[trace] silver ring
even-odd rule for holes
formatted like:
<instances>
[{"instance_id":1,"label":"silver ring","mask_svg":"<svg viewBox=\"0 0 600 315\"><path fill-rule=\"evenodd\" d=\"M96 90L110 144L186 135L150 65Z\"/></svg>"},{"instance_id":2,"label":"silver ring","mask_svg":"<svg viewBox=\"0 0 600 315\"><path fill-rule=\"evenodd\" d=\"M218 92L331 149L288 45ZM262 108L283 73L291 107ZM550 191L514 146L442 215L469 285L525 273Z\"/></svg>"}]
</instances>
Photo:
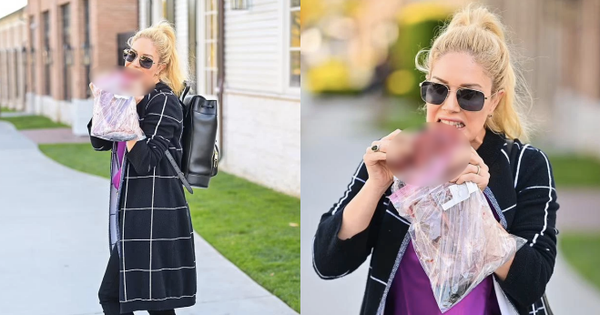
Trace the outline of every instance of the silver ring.
<instances>
[{"instance_id":1,"label":"silver ring","mask_svg":"<svg viewBox=\"0 0 600 315\"><path fill-rule=\"evenodd\" d=\"M480 173L481 168L480 165L475 165L477 166L477 170L476 175L479 175Z\"/></svg>"},{"instance_id":2,"label":"silver ring","mask_svg":"<svg viewBox=\"0 0 600 315\"><path fill-rule=\"evenodd\" d=\"M376 144L372 146L371 149L373 152L378 152L380 148L379 144Z\"/></svg>"}]
</instances>

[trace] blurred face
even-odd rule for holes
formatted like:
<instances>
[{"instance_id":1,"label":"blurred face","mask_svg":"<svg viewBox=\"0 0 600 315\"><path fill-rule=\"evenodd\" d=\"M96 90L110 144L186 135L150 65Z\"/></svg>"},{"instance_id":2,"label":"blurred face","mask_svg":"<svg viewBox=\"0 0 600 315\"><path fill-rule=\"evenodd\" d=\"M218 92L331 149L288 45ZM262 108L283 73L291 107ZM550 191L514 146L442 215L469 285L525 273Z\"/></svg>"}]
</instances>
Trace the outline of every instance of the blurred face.
<instances>
[{"instance_id":1,"label":"blurred face","mask_svg":"<svg viewBox=\"0 0 600 315\"><path fill-rule=\"evenodd\" d=\"M164 69L164 64L160 63L159 56L157 51L152 41L146 38L139 38L134 42L129 50L129 55L125 61L125 67L136 72L140 77L146 86L153 86L160 81L160 74Z\"/></svg>"},{"instance_id":2,"label":"blurred face","mask_svg":"<svg viewBox=\"0 0 600 315\"><path fill-rule=\"evenodd\" d=\"M488 115L492 114L504 93L502 90L492 96L492 79L486 75L483 69L474 59L470 54L462 52L446 53L434 63L428 81L440 83L449 87L450 91L441 105L436 105L427 103L427 109L426 122L440 122L453 126L463 133L476 150L483 141L485 134L484 124L488 118ZM488 98L483 101L483 107L477 111L468 111L460 107L457 98L457 90L460 88L467 88L480 91ZM464 96L472 95L465 89L465 93L460 92Z\"/></svg>"}]
</instances>

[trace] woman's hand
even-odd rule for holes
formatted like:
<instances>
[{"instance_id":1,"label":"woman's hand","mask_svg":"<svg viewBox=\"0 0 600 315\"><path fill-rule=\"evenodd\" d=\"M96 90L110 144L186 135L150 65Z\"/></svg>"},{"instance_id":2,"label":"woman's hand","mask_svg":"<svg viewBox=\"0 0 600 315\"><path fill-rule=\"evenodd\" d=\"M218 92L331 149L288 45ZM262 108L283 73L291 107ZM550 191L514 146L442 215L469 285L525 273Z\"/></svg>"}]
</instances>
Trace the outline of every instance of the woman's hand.
<instances>
[{"instance_id":1,"label":"woman's hand","mask_svg":"<svg viewBox=\"0 0 600 315\"><path fill-rule=\"evenodd\" d=\"M457 184L461 184L467 181L475 182L479 188L483 191L487 187L490 178L489 169L482 159L477 153L475 149L471 147L471 155L469 163L462 173L451 181L452 182Z\"/></svg>"},{"instance_id":2,"label":"woman's hand","mask_svg":"<svg viewBox=\"0 0 600 315\"><path fill-rule=\"evenodd\" d=\"M402 131L398 129L388 135L377 141L373 141L371 145L366 150L366 152L363 157L364 162L368 172L368 178L365 184L384 191L390 186L393 180L393 174L386 165L386 159L387 151L393 138ZM377 146L377 151L372 149Z\"/></svg>"}]
</instances>

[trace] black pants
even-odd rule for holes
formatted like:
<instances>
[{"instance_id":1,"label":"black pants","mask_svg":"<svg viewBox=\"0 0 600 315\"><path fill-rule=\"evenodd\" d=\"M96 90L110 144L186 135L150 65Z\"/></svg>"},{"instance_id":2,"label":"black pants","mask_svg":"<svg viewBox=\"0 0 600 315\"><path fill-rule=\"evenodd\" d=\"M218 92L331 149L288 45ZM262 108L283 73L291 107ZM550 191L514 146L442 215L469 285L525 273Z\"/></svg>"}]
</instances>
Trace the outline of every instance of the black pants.
<instances>
[{"instance_id":1,"label":"black pants","mask_svg":"<svg viewBox=\"0 0 600 315\"><path fill-rule=\"evenodd\" d=\"M101 284L98 295L100 303L101 304L105 315L120 315L119 290L120 281L119 262L119 258L117 246L115 246L110 256L106 271ZM149 315L175 315L175 311L171 309L172 310L148 311ZM135 315L131 312L122 314L126 315Z\"/></svg>"}]
</instances>

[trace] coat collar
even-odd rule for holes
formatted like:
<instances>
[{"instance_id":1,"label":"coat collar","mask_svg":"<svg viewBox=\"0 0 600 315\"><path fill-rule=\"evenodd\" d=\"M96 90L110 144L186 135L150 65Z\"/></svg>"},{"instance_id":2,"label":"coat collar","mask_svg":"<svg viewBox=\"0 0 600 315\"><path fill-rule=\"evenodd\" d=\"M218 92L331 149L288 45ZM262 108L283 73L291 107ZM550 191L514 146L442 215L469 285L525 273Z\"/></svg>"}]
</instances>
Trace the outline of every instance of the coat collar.
<instances>
[{"instance_id":1,"label":"coat collar","mask_svg":"<svg viewBox=\"0 0 600 315\"><path fill-rule=\"evenodd\" d=\"M503 134L499 134L495 133L491 130L486 128L486 132L482 143L480 147L476 150L479 155L488 166L492 165L501 153L500 151L506 142L505 141L505 137Z\"/></svg>"}]
</instances>

